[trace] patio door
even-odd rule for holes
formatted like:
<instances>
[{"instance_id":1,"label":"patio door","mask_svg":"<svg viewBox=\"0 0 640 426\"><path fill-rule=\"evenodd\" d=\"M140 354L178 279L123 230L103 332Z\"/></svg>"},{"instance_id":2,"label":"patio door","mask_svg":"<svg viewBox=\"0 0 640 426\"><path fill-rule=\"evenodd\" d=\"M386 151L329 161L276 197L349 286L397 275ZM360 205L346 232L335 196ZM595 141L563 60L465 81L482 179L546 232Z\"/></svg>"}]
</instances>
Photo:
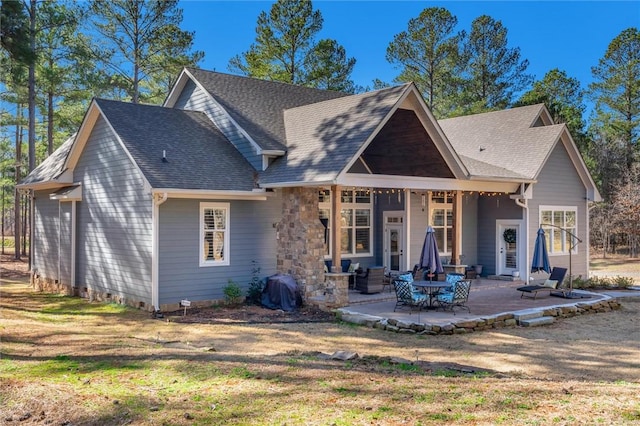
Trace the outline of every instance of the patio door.
<instances>
[{"instance_id":1,"label":"patio door","mask_svg":"<svg viewBox=\"0 0 640 426\"><path fill-rule=\"evenodd\" d=\"M384 259L383 264L391 271L400 271L405 269L404 248L405 243L404 220L404 216L395 212L384 212Z\"/></svg>"},{"instance_id":2,"label":"patio door","mask_svg":"<svg viewBox=\"0 0 640 426\"><path fill-rule=\"evenodd\" d=\"M521 259L521 221L497 220L496 225L497 232L496 237L497 262L496 271L496 275L513 275L513 272L519 272Z\"/></svg>"}]
</instances>

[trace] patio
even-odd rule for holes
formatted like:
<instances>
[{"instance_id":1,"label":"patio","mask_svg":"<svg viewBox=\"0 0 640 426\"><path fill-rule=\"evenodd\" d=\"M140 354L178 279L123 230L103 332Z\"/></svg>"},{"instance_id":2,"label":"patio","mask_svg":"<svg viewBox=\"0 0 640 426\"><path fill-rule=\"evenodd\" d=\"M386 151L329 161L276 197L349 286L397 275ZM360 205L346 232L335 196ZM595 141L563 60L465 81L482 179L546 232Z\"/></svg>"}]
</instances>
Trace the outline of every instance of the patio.
<instances>
[{"instance_id":1,"label":"patio","mask_svg":"<svg viewBox=\"0 0 640 426\"><path fill-rule=\"evenodd\" d=\"M431 310L410 311L407 307L394 312L396 298L393 290L375 294L361 294L353 289L349 292L349 306L339 309L340 314L345 321L361 323L401 324L413 324L409 329L420 331L415 325L425 325L424 329L439 332L441 328L446 327L452 332L451 325L476 330L479 324L481 328L492 328L495 321L507 321L507 325L527 325L522 319L548 318L538 323L552 323L555 316L572 316L591 310L599 312L604 309L614 309L619 305L615 298L623 295L640 296L640 291L612 292L602 292L598 293L575 290L573 292L585 294L589 298L569 299L547 295L534 299L526 297L522 298L516 288L523 285L523 281L504 281L481 278L473 280L470 295L467 305L470 309L470 313L463 309L456 309L455 315L449 311Z\"/></svg>"}]
</instances>

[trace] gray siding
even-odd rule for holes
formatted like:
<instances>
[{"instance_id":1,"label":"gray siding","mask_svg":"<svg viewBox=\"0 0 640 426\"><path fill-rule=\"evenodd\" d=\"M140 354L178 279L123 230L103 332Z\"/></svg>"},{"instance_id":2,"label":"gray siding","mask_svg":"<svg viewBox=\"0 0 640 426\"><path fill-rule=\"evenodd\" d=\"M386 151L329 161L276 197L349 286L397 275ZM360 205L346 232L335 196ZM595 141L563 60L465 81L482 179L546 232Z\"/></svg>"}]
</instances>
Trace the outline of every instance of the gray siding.
<instances>
[{"instance_id":1,"label":"gray siding","mask_svg":"<svg viewBox=\"0 0 640 426\"><path fill-rule=\"evenodd\" d=\"M249 141L235 126L221 108L216 105L205 92L198 87L192 80L188 80L174 107L181 109L201 111L207 114L207 115L227 138L249 162L256 170L262 170L262 156L257 155L254 147Z\"/></svg>"},{"instance_id":2,"label":"gray siding","mask_svg":"<svg viewBox=\"0 0 640 426\"><path fill-rule=\"evenodd\" d=\"M185 298L192 300L219 300L224 299L223 289L230 279L238 283L246 290L252 277L252 261L258 261L261 278L274 274L276 270L276 229L272 226L281 219L282 202L279 193L265 201L193 200L169 199L160 206L159 269L159 292L160 304L176 303ZM199 251L200 245L199 214L201 201L230 203L230 266L199 267Z\"/></svg>"},{"instance_id":3,"label":"gray siding","mask_svg":"<svg viewBox=\"0 0 640 426\"><path fill-rule=\"evenodd\" d=\"M478 200L478 218L477 263L483 265L483 275L495 274L497 261L496 256L496 220L501 219L512 219L519 220L523 219L523 215L522 208L516 205L514 201L507 196L499 195L501 196L481 196ZM520 259L521 263L529 261L526 259Z\"/></svg>"},{"instance_id":4,"label":"gray siding","mask_svg":"<svg viewBox=\"0 0 640 426\"><path fill-rule=\"evenodd\" d=\"M128 157L101 116L94 127L74 172L74 180L83 183L83 201L77 203L77 285L122 296L136 303L141 301L148 305L151 301L152 201L141 174Z\"/></svg>"},{"instance_id":5,"label":"gray siding","mask_svg":"<svg viewBox=\"0 0 640 426\"><path fill-rule=\"evenodd\" d=\"M563 145L560 141L553 151L538 177L538 181L533 188L533 199L529 201L529 252L532 253L534 243L540 220L540 206L577 206L578 236L583 242L577 246L577 253L572 254L571 273L575 276L581 275L586 278L588 271L588 235L587 231L588 217L588 208L586 198L586 189L573 165ZM550 262L552 266L569 267L569 255L550 255Z\"/></svg>"},{"instance_id":6,"label":"gray siding","mask_svg":"<svg viewBox=\"0 0 640 426\"><path fill-rule=\"evenodd\" d=\"M58 274L58 250L59 228L59 218L58 201L49 199L49 194L53 191L37 191L35 194L35 204L34 227L33 268L41 277L55 280L59 279Z\"/></svg>"},{"instance_id":7,"label":"gray siding","mask_svg":"<svg viewBox=\"0 0 640 426\"><path fill-rule=\"evenodd\" d=\"M76 266L71 265L72 225L72 202L59 202L60 210L60 255L59 259L60 277L61 282L75 287L75 283L71 283L71 269Z\"/></svg>"}]
</instances>

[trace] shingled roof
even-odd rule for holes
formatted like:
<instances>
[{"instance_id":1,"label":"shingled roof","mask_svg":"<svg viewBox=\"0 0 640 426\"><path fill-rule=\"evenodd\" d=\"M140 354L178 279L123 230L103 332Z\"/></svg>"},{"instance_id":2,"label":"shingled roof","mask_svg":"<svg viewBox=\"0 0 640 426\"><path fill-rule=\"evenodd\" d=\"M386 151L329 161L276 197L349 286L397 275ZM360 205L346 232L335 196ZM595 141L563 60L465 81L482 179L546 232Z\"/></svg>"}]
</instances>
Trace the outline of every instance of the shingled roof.
<instances>
[{"instance_id":1,"label":"shingled roof","mask_svg":"<svg viewBox=\"0 0 640 426\"><path fill-rule=\"evenodd\" d=\"M32 171L26 178L22 180L19 186L25 186L48 182L55 182L64 171L64 165L67 157L74 143L76 135L75 134L68 139L56 150Z\"/></svg>"},{"instance_id":2,"label":"shingled roof","mask_svg":"<svg viewBox=\"0 0 640 426\"><path fill-rule=\"evenodd\" d=\"M286 110L284 114L284 121L286 129L287 153L284 157L278 158L260 177L260 184L302 182L307 183L332 181L345 168L398 102L410 84L406 84L377 91L330 100Z\"/></svg>"},{"instance_id":3,"label":"shingled roof","mask_svg":"<svg viewBox=\"0 0 640 426\"><path fill-rule=\"evenodd\" d=\"M543 103L518 108L459 117L439 121L440 126L472 176L487 178L499 178L521 180L535 180L549 154L566 127L562 125L534 126L544 107Z\"/></svg>"},{"instance_id":4,"label":"shingled roof","mask_svg":"<svg viewBox=\"0 0 640 426\"><path fill-rule=\"evenodd\" d=\"M265 150L286 150L286 144L285 128L283 116L284 110L336 98L347 96L347 94L339 92L322 90L278 82L250 78L192 68L186 69L227 112L236 123L243 128L260 147Z\"/></svg>"},{"instance_id":5,"label":"shingled roof","mask_svg":"<svg viewBox=\"0 0 640 426\"><path fill-rule=\"evenodd\" d=\"M148 181L153 188L167 188L217 190L239 190L250 191L255 188L255 171L249 163L211 122L204 113L153 106L98 99L96 103L117 134ZM162 161L164 150L168 161Z\"/></svg>"}]
</instances>

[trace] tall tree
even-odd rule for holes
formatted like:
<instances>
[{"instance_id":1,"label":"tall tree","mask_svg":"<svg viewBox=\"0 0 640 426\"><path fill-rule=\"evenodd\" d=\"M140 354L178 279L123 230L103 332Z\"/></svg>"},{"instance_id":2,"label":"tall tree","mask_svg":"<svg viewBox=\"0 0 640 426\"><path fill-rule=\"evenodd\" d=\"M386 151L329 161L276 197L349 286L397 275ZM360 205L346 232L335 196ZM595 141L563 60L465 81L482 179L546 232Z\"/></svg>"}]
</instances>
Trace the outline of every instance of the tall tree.
<instances>
[{"instance_id":1,"label":"tall tree","mask_svg":"<svg viewBox=\"0 0 640 426\"><path fill-rule=\"evenodd\" d=\"M179 29L183 16L177 0L92 0L91 9L94 16L94 23L97 30L103 37L112 55L109 60L109 65L127 84L127 91L133 102L137 103L147 93L142 91L141 82L165 78L165 62L174 65L178 61L180 67L194 65L202 59L203 53L198 51L192 52L194 33Z\"/></svg>"},{"instance_id":2,"label":"tall tree","mask_svg":"<svg viewBox=\"0 0 640 426\"><path fill-rule=\"evenodd\" d=\"M29 19L26 11L21 1L7 1L5 0L0 3L0 42L3 48L11 57L15 61L25 64L33 62L35 58L35 54L31 47L29 39Z\"/></svg>"},{"instance_id":3,"label":"tall tree","mask_svg":"<svg viewBox=\"0 0 640 426\"><path fill-rule=\"evenodd\" d=\"M590 86L590 92L596 102L596 119L603 123L608 132L608 137L612 140L619 140L625 147L625 161L627 172L630 172L636 159L640 135L640 33L637 28L628 28L615 37L609 45L604 56L592 70L594 81Z\"/></svg>"},{"instance_id":4,"label":"tall tree","mask_svg":"<svg viewBox=\"0 0 640 426\"><path fill-rule=\"evenodd\" d=\"M582 117L585 110L584 93L578 80L567 75L565 71L555 68L546 73L542 79L533 83L532 89L525 93L514 105L517 106L544 103L547 107L553 119L556 124L565 123L583 155L587 154L588 142L585 132L585 122Z\"/></svg>"},{"instance_id":5,"label":"tall tree","mask_svg":"<svg viewBox=\"0 0 640 426\"><path fill-rule=\"evenodd\" d=\"M322 40L316 44L315 37L322 28L323 20L320 11L314 11L310 0L277 0L272 6L269 13L262 11L258 17L255 42L250 46L249 50L232 58L229 63L229 69L234 72L257 78L294 84L335 89L354 87L349 77L356 59L347 58L344 48L334 40Z\"/></svg>"},{"instance_id":6,"label":"tall tree","mask_svg":"<svg viewBox=\"0 0 640 426\"><path fill-rule=\"evenodd\" d=\"M525 89L533 80L532 76L525 72L528 66L528 60L520 60L520 48L508 48L507 30L501 23L486 15L483 15L473 20L469 37L465 44L464 58L467 65L465 73L466 80L461 103L463 113L472 113L506 108L511 104L516 93Z\"/></svg>"},{"instance_id":7,"label":"tall tree","mask_svg":"<svg viewBox=\"0 0 640 426\"><path fill-rule=\"evenodd\" d=\"M313 87L321 89L339 91L349 93L354 93L356 88L353 82L349 77L352 72L356 62L355 58L348 58L346 54L346 50L334 40L330 39L322 39L315 47L311 55L306 58L305 64L307 85Z\"/></svg>"},{"instance_id":8,"label":"tall tree","mask_svg":"<svg viewBox=\"0 0 640 426\"><path fill-rule=\"evenodd\" d=\"M401 72L395 81L404 82L415 82L433 113L439 118L448 116L451 105L451 95L456 93L459 82L457 75L461 59L459 53L460 44L465 38L465 32L454 32L457 25L457 18L446 9L441 7L431 7L423 10L418 17L409 20L407 30L397 34L387 48L386 55L387 60L401 68Z\"/></svg>"}]
</instances>

